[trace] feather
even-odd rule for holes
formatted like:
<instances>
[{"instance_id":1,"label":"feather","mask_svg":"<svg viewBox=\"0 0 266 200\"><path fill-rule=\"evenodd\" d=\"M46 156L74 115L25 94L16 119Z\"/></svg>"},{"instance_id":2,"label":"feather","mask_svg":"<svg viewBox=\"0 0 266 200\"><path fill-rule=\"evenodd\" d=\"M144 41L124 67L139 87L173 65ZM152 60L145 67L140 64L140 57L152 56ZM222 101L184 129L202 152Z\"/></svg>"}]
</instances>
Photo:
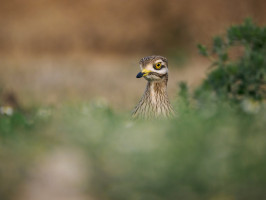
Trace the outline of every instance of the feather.
<instances>
[{"instance_id":1,"label":"feather","mask_svg":"<svg viewBox=\"0 0 266 200\"><path fill-rule=\"evenodd\" d=\"M166 117L166 118L174 115L174 111L170 103L167 92L168 72L164 74L160 74L160 71L156 72L153 72L149 73L160 78L158 81L158 79L154 80L146 78L148 81L145 91L142 97L139 102L136 106L132 113L132 117L134 118L149 119L155 118ZM151 63L155 63L157 59L163 60L167 65L168 63L166 59L166 58L159 56L151 56L143 58L142 58L140 62L141 68L142 69L149 65Z\"/></svg>"}]
</instances>

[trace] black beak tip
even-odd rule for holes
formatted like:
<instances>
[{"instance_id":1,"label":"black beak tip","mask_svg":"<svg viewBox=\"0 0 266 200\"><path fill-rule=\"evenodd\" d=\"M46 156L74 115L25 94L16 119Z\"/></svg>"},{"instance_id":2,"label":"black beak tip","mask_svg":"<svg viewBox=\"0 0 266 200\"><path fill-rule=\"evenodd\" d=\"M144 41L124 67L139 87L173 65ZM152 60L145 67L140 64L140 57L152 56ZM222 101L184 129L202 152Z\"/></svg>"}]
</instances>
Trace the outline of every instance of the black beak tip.
<instances>
[{"instance_id":1,"label":"black beak tip","mask_svg":"<svg viewBox=\"0 0 266 200\"><path fill-rule=\"evenodd\" d=\"M143 77L143 73L141 72L139 72L136 77L136 78L140 78Z\"/></svg>"}]
</instances>

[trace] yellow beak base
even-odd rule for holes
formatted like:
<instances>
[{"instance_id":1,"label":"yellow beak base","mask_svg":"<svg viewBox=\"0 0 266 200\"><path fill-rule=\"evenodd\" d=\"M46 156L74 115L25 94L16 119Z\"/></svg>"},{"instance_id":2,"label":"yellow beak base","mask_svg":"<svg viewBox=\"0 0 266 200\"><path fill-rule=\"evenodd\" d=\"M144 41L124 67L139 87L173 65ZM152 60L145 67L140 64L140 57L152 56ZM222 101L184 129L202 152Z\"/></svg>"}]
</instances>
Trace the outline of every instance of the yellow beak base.
<instances>
[{"instance_id":1,"label":"yellow beak base","mask_svg":"<svg viewBox=\"0 0 266 200\"><path fill-rule=\"evenodd\" d=\"M136 77L136 78L140 78L148 75L151 71L146 69L143 69L142 72L139 72Z\"/></svg>"}]
</instances>

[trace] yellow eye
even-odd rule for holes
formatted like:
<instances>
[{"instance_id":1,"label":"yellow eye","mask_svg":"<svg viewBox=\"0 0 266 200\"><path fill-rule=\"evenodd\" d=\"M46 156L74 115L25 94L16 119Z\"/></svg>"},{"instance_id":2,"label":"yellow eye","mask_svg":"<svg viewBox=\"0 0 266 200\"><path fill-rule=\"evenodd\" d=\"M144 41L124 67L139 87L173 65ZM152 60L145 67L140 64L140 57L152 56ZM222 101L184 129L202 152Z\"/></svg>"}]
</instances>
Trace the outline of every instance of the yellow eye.
<instances>
[{"instance_id":1,"label":"yellow eye","mask_svg":"<svg viewBox=\"0 0 266 200\"><path fill-rule=\"evenodd\" d=\"M155 69L159 70L160 68L161 70L161 63L157 63L155 66Z\"/></svg>"}]
</instances>

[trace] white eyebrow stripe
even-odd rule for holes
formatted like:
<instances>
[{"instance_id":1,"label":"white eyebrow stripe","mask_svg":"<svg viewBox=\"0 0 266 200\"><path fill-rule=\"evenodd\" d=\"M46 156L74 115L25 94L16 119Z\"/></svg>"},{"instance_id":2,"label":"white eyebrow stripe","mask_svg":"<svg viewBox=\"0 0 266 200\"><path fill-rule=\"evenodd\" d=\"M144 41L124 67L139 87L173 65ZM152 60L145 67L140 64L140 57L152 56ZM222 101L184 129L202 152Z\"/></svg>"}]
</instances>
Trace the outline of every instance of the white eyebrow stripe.
<instances>
[{"instance_id":1,"label":"white eyebrow stripe","mask_svg":"<svg viewBox=\"0 0 266 200\"><path fill-rule=\"evenodd\" d=\"M165 62L160 59L158 60L154 63L159 63L159 62L163 63Z\"/></svg>"}]
</instances>

